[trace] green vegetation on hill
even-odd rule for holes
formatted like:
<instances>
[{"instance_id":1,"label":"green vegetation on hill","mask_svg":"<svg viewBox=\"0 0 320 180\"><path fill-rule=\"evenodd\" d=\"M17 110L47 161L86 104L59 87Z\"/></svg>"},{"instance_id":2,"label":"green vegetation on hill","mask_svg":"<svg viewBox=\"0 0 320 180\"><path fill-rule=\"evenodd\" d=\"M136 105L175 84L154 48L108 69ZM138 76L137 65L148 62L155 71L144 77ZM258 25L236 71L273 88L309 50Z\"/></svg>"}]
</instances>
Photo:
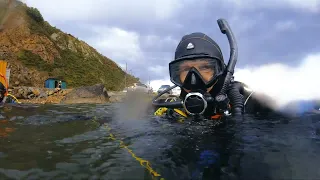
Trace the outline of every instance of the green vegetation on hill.
<instances>
[{"instance_id":1,"label":"green vegetation on hill","mask_svg":"<svg viewBox=\"0 0 320 180\"><path fill-rule=\"evenodd\" d=\"M28 7L26 11L29 16L34 20L37 22L39 22L39 23L44 21L43 17L39 10L37 8L29 7Z\"/></svg>"},{"instance_id":2,"label":"green vegetation on hill","mask_svg":"<svg viewBox=\"0 0 320 180\"><path fill-rule=\"evenodd\" d=\"M22 49L18 52L17 57L24 65L30 68L34 68L40 71L48 72L50 77L63 77L67 82L69 87L75 87L92 85L103 82L108 90L120 90L124 88L124 80L126 75L128 86L139 81L139 79L125 73L117 64L99 53L93 48L69 34L65 34L45 21L38 9L34 8L26 7L25 10L29 18L28 21L31 32L40 36L45 36L54 43L54 48L57 49L60 54L60 58L55 58L53 63L48 63L39 56L39 55L27 50ZM53 34L57 34L58 38L54 39L52 37ZM69 46L71 42L72 47Z\"/></svg>"}]
</instances>

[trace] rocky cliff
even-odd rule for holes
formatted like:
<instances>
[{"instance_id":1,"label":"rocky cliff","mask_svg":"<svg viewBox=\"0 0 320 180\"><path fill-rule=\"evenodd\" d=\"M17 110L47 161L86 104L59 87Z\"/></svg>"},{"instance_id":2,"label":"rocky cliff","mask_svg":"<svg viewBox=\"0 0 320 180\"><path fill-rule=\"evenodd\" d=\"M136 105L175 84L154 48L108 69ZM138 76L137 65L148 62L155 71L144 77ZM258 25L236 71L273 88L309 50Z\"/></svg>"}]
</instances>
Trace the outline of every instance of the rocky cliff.
<instances>
[{"instance_id":1,"label":"rocky cliff","mask_svg":"<svg viewBox=\"0 0 320 180\"><path fill-rule=\"evenodd\" d=\"M101 54L84 42L52 26L42 18L41 14L36 8L32 8L19 1L13 0L0 0L0 60L4 60L8 62L11 69L10 86L26 86L43 87L45 79L49 77L55 77L64 79L67 83L67 87L73 87L86 86L101 83L103 83L108 90L119 90L123 88L125 76L127 76L128 85L138 81L138 79L125 73L116 63Z\"/></svg>"}]
</instances>

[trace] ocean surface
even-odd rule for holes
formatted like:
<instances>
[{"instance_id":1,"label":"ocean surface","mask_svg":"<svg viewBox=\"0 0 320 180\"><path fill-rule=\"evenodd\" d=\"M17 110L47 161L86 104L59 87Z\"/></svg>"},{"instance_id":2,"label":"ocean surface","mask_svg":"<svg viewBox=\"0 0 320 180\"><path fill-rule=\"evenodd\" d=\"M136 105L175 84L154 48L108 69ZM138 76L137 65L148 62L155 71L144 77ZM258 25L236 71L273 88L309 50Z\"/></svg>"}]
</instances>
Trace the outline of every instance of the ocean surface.
<instances>
[{"instance_id":1,"label":"ocean surface","mask_svg":"<svg viewBox=\"0 0 320 180\"><path fill-rule=\"evenodd\" d=\"M268 179L272 180L287 179L320 179L320 137L319 132L320 114L307 114L290 118L275 115L263 116L245 116L243 123L234 125L226 125L219 127L214 127L213 121L194 122L190 120L180 121L172 121L153 116L151 111L142 103L116 103L112 104L89 105L85 104L77 105L22 105L18 106L6 105L1 108L0 113L0 179L77 179L139 180L164 179L168 180L189 179L242 179L247 180Z\"/></svg>"}]
</instances>

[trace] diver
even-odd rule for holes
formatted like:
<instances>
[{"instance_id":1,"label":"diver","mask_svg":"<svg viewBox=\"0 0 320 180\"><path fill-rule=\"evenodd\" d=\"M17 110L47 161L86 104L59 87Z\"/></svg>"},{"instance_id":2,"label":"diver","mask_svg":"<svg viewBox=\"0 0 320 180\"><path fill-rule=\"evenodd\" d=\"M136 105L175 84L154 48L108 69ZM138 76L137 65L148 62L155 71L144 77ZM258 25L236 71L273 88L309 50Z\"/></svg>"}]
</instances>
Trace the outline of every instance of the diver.
<instances>
[{"instance_id":1,"label":"diver","mask_svg":"<svg viewBox=\"0 0 320 180\"><path fill-rule=\"evenodd\" d=\"M5 88L5 87L0 81L0 100L1 104L8 103L20 103L17 99L17 98L7 92L7 88Z\"/></svg>"},{"instance_id":2,"label":"diver","mask_svg":"<svg viewBox=\"0 0 320 180\"><path fill-rule=\"evenodd\" d=\"M174 86L159 94L153 99L153 105L158 108L154 115L161 115L165 114L170 117L182 116L203 117L207 119L219 119L231 115L236 116L240 116L246 113L267 113L272 111L272 101L266 96L258 95L251 90L243 83L235 81L233 76L234 70L237 60L238 51L235 39L227 22L223 19L219 19L218 24L222 33L226 34L228 38L230 46L230 58L228 64L225 63L220 47L215 41L205 34L200 32L193 33L183 36L176 49L174 59L169 65L170 79ZM178 99L170 100L158 99L159 97L177 86L181 88L181 93Z\"/></svg>"}]
</instances>

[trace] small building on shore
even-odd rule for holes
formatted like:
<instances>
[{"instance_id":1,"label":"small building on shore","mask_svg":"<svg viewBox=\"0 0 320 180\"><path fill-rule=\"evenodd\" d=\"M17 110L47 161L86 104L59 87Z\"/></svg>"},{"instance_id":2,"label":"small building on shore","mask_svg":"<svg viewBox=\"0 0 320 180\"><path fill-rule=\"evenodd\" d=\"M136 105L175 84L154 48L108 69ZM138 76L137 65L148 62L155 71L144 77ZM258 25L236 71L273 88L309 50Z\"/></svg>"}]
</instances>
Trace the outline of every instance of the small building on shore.
<instances>
[{"instance_id":1,"label":"small building on shore","mask_svg":"<svg viewBox=\"0 0 320 180\"><path fill-rule=\"evenodd\" d=\"M48 78L45 82L45 88L57 88L66 89L67 87L66 82L64 80L56 78Z\"/></svg>"}]
</instances>

